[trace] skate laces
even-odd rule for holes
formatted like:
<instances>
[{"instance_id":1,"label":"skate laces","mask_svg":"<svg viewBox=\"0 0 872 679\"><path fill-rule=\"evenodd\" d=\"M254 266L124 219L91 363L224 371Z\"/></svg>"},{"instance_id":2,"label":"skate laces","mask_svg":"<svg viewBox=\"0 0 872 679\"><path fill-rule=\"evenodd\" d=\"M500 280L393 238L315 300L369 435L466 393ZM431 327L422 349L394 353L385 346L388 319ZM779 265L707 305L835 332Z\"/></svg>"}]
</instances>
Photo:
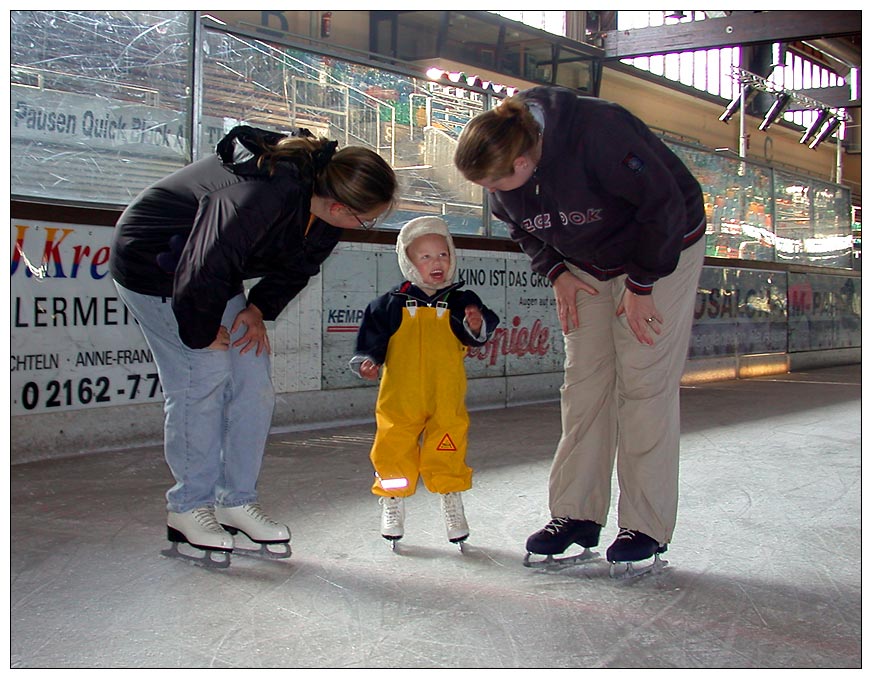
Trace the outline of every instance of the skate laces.
<instances>
[{"instance_id":1,"label":"skate laces","mask_svg":"<svg viewBox=\"0 0 872 679\"><path fill-rule=\"evenodd\" d=\"M569 519L564 517L557 517L559 518L554 518L547 524L543 530L551 534L555 535L561 532L569 523Z\"/></svg>"},{"instance_id":2,"label":"skate laces","mask_svg":"<svg viewBox=\"0 0 872 679\"><path fill-rule=\"evenodd\" d=\"M665 543L660 543L653 538L642 532L628 529L620 529L615 541L622 541L635 542L638 544L643 545L649 542L654 545L658 553L666 552L666 547Z\"/></svg>"},{"instance_id":3,"label":"skate laces","mask_svg":"<svg viewBox=\"0 0 872 679\"><path fill-rule=\"evenodd\" d=\"M392 527L400 525L402 520L401 513L401 498L385 497L380 499L383 509L383 516L386 524Z\"/></svg>"},{"instance_id":4,"label":"skate laces","mask_svg":"<svg viewBox=\"0 0 872 679\"><path fill-rule=\"evenodd\" d=\"M442 505L446 522L452 527L459 527L465 519L461 502L458 496L452 493L443 495Z\"/></svg>"},{"instance_id":5,"label":"skate laces","mask_svg":"<svg viewBox=\"0 0 872 679\"><path fill-rule=\"evenodd\" d=\"M244 508L247 514L256 521L272 526L278 526L280 525L268 516L262 508L262 506L258 503L251 503L244 506Z\"/></svg>"},{"instance_id":6,"label":"skate laces","mask_svg":"<svg viewBox=\"0 0 872 679\"><path fill-rule=\"evenodd\" d=\"M215 517L214 509L211 507L201 507L192 510L192 515L196 522L204 529L213 532L219 532L223 534L224 530Z\"/></svg>"}]
</instances>

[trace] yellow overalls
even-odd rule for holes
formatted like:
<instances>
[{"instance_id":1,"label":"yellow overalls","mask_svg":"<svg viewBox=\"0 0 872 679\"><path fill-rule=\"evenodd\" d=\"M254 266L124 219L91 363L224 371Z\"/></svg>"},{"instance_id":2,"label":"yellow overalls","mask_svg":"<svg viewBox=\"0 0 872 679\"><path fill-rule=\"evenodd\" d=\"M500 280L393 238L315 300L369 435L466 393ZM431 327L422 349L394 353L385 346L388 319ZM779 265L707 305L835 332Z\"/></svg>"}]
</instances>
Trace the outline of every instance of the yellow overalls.
<instances>
[{"instance_id":1,"label":"yellow overalls","mask_svg":"<svg viewBox=\"0 0 872 679\"><path fill-rule=\"evenodd\" d=\"M414 300L408 300L399 329L391 338L383 367L376 409L377 430L370 456L376 473L372 493L381 496L407 497L414 494L419 475L428 491L441 494L469 490L473 470L465 464L469 419L465 404L466 378L463 360L467 349L451 331L448 308L441 302L434 308L415 304Z\"/></svg>"}]
</instances>

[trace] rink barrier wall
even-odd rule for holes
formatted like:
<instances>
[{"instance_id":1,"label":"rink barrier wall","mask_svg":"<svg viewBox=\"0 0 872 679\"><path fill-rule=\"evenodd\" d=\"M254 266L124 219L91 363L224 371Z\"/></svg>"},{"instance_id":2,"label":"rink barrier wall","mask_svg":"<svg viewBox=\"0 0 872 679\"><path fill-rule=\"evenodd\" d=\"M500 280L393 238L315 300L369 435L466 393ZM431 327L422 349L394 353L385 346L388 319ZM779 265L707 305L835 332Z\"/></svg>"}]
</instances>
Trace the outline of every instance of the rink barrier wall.
<instances>
[{"instance_id":1,"label":"rink barrier wall","mask_svg":"<svg viewBox=\"0 0 872 679\"><path fill-rule=\"evenodd\" d=\"M860 276L857 272L750 268L707 261L700 279L694 326L683 383L687 385L861 362L860 333ZM377 388L355 376L347 368L360 315L367 302L397 283L399 272L392 244L342 242L321 273L289 307L270 331L273 350L273 381L278 396L272 426L278 431L372 422ZM84 393L93 399L100 369L112 380L112 388L129 386L133 371L144 392L147 374L155 372L153 364L118 367L113 375L107 367L71 367L96 347L127 347L128 353L144 342L134 323L92 329L37 327L13 324L12 352L61 357L55 370L13 371L13 406L10 430L10 462L15 464L108 450L160 445L164 420L159 391L151 401L120 405L91 403L74 408L21 412L22 385L42 379L40 408L45 404L47 380L91 388ZM562 377L563 351L550 288L529 274L529 264L522 253L458 248L459 272L503 320L491 343L467 359L468 387L467 402L470 409L503 408L558 399ZM35 300L65 300L70 308L74 302L104 296L101 309L116 292L98 266L99 277L78 284L71 276L39 281L19 270L13 272L13 307L21 306L22 319ZM59 260L64 258L63 248L90 246L97 253L111 228L66 226L69 234L57 250ZM49 230L49 223L16 223ZM112 314L113 322L122 318L120 310Z\"/></svg>"},{"instance_id":2,"label":"rink barrier wall","mask_svg":"<svg viewBox=\"0 0 872 679\"><path fill-rule=\"evenodd\" d=\"M12 418L10 455L12 465L100 452L110 450L152 447L162 445L162 404L150 404L34 415ZM324 428L343 425L372 423L377 389L367 388L278 394L273 422L273 433ZM763 376L833 366L861 363L861 348L706 359L688 361L682 382L686 386L707 382ZM468 382L467 403L470 411L510 407L557 400L563 375L561 371L545 374L473 379Z\"/></svg>"}]
</instances>

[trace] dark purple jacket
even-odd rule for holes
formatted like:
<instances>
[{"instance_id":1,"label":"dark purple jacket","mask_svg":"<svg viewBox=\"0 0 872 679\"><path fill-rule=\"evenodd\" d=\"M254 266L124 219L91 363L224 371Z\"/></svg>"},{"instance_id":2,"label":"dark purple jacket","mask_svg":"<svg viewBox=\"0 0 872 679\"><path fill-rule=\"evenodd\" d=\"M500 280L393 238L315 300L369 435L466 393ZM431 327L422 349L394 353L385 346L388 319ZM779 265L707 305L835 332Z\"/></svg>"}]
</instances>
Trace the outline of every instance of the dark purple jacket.
<instances>
[{"instance_id":1,"label":"dark purple jacket","mask_svg":"<svg viewBox=\"0 0 872 679\"><path fill-rule=\"evenodd\" d=\"M292 162L278 162L274 175L256 165L260 150L256 140L281 138L278 134L245 126L236 127L218 144L217 153L180 169L145 189L126 209L117 222L110 257L110 273L121 286L142 294L171 298L182 341L191 348L205 348L215 339L227 301L243 291L243 280L261 278L248 293L248 302L258 307L266 320L273 320L306 285L339 241L342 230L317 219L309 228L312 183Z\"/></svg>"},{"instance_id":2,"label":"dark purple jacket","mask_svg":"<svg viewBox=\"0 0 872 679\"><path fill-rule=\"evenodd\" d=\"M543 156L531 180L516 190L491 194L493 214L509 224L511 236L531 259L532 269L554 281L565 269L567 260L602 281L627 273L626 287L637 294L650 294L656 280L673 272L683 249L698 241L705 233L705 215L700 185L682 162L645 124L622 107L600 99L577 95L573 90L556 87L539 87L521 92L521 97L544 115Z\"/></svg>"}]
</instances>

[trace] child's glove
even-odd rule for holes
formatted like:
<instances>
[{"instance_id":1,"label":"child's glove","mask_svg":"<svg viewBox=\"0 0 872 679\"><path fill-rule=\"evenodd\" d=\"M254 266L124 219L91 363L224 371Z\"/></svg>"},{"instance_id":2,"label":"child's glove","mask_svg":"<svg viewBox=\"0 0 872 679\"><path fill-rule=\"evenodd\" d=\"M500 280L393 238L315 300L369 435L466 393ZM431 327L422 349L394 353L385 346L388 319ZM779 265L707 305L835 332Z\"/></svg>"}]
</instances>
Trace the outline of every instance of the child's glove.
<instances>
[{"instance_id":1,"label":"child's glove","mask_svg":"<svg viewBox=\"0 0 872 679\"><path fill-rule=\"evenodd\" d=\"M465 309L465 316L466 324L475 336L479 336L480 335L483 323L483 318L480 307L474 305L468 305Z\"/></svg>"}]
</instances>

